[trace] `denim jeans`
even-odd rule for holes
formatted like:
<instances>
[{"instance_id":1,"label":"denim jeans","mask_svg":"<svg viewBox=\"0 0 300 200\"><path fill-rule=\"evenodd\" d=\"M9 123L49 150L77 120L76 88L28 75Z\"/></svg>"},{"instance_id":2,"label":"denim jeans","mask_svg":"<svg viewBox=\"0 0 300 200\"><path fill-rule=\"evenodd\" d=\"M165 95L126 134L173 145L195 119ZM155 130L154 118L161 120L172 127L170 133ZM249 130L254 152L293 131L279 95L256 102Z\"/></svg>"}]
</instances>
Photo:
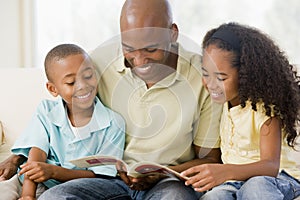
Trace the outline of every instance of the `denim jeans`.
<instances>
[{"instance_id":1,"label":"denim jeans","mask_svg":"<svg viewBox=\"0 0 300 200\"><path fill-rule=\"evenodd\" d=\"M300 196L300 182L286 173L286 172L282 170L276 178L267 176L259 176L253 177L245 181L227 182L221 185L215 187L209 191L204 194L200 199L203 200L233 200L237 199L244 200L252 200L256 199L261 200L291 200L299 196Z\"/></svg>"},{"instance_id":2,"label":"denim jeans","mask_svg":"<svg viewBox=\"0 0 300 200\"><path fill-rule=\"evenodd\" d=\"M39 200L106 200L124 200L128 199L143 200L173 199L180 200L187 200L200 199L201 193L194 192L193 188L185 186L184 182L171 178L164 179L158 183L152 188L150 190L142 191L138 191L132 190L121 180L117 178L112 178L108 179L104 178L83 178L79 179L75 179L56 186L46 191L40 196Z\"/></svg>"}]
</instances>

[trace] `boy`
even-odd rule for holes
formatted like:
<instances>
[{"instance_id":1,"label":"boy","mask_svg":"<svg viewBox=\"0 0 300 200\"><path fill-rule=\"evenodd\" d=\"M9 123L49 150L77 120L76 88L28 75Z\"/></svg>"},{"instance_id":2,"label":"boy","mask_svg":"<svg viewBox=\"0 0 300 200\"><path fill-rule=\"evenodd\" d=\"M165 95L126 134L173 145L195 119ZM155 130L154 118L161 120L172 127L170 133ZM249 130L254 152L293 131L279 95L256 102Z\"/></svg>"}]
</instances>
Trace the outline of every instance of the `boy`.
<instances>
[{"instance_id":1,"label":"boy","mask_svg":"<svg viewBox=\"0 0 300 200\"><path fill-rule=\"evenodd\" d=\"M45 59L45 70L48 81L46 85L47 89L54 97L58 97L57 101L43 100L39 106L29 125L25 131L12 147L12 152L18 155L22 155L28 158L26 163L22 165L19 174L23 183L21 199L35 199L37 187L47 189L63 182L73 179L87 177L96 177L96 174L111 176L116 176L116 170L114 166L103 166L93 167L86 169L79 169L67 161L74 159L90 155L98 154L115 156L122 159L125 136L125 124L123 119L117 114L105 107L96 96L98 83L96 71L88 55L84 50L77 46L72 44L63 44L55 47L48 53Z\"/></svg>"}]
</instances>

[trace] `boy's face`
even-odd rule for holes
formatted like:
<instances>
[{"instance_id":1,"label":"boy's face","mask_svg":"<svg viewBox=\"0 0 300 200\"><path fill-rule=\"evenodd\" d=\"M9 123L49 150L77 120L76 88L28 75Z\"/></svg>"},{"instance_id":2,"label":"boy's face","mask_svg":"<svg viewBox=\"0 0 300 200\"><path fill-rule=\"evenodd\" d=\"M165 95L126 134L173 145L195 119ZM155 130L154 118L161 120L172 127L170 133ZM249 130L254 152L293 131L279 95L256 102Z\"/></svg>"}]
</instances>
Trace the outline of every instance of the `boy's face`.
<instances>
[{"instance_id":1,"label":"boy's face","mask_svg":"<svg viewBox=\"0 0 300 200\"><path fill-rule=\"evenodd\" d=\"M233 67L231 61L233 56L231 52L225 51L220 49L213 45L209 45L205 50L203 57L203 64L202 68L203 76L203 81L205 86L208 90L211 96L212 100L218 103L224 103L227 101L229 101L233 107L234 106L239 105L238 86L238 73L237 69Z\"/></svg>"},{"instance_id":2,"label":"boy's face","mask_svg":"<svg viewBox=\"0 0 300 200\"><path fill-rule=\"evenodd\" d=\"M97 91L97 82L98 84L97 75L95 69L91 61L87 57L86 55L80 54L75 55L70 55L65 58L58 60L53 61L50 66L52 82L47 82L47 88L51 93L54 96L60 95L63 98L67 105L69 110L75 112L79 111L83 111L92 107Z\"/></svg>"}]
</instances>

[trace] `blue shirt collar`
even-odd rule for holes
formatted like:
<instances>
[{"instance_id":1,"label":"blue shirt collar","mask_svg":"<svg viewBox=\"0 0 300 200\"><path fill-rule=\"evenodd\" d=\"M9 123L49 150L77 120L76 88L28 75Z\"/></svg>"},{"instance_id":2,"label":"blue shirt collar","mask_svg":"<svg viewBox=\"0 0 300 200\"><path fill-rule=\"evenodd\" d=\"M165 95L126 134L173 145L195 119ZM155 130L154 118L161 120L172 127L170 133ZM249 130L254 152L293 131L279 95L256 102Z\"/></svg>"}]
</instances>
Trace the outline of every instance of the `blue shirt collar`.
<instances>
[{"instance_id":1,"label":"blue shirt collar","mask_svg":"<svg viewBox=\"0 0 300 200\"><path fill-rule=\"evenodd\" d=\"M90 122L88 128L81 131L80 132L77 139L76 140L76 137L74 142L78 140L82 140L87 138L90 137L91 133L104 129L110 126L111 120L111 118L108 112L106 107L102 104L100 100L96 96L94 103L95 101L95 106L93 114ZM68 121L67 114L65 111L64 102L62 98L58 96L57 105L55 106L49 111L48 116L52 123L61 128L62 133L67 134L72 133Z\"/></svg>"}]
</instances>

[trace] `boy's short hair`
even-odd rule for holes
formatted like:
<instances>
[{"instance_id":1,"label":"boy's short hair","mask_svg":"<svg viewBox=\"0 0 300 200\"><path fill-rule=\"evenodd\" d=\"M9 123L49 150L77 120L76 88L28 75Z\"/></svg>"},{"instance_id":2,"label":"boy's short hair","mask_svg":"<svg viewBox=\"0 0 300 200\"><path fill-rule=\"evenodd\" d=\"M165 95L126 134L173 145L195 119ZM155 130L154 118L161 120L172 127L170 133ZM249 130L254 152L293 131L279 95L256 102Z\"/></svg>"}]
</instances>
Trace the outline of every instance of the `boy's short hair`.
<instances>
[{"instance_id":1,"label":"boy's short hair","mask_svg":"<svg viewBox=\"0 0 300 200\"><path fill-rule=\"evenodd\" d=\"M79 45L71 44L60 44L53 48L49 51L45 58L44 64L46 76L49 81L50 79L50 66L53 61L57 61L61 59L68 57L66 56L81 54L88 55L85 50L78 46Z\"/></svg>"}]
</instances>

